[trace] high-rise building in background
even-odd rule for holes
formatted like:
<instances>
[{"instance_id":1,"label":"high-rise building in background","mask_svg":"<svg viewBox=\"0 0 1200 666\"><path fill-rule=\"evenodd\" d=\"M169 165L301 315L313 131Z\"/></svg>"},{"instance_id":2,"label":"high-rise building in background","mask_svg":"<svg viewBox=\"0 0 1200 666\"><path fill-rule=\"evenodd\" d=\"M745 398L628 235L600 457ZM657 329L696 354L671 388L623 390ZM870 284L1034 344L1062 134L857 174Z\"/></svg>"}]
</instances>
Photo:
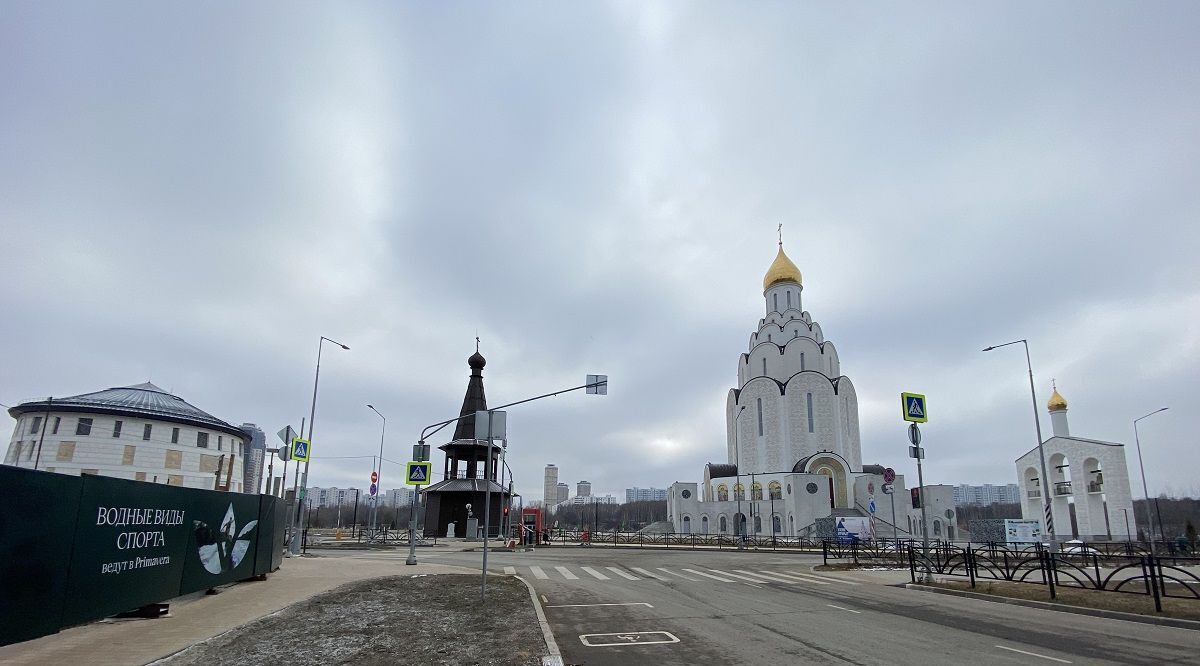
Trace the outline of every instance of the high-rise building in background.
<instances>
[{"instance_id":1,"label":"high-rise building in background","mask_svg":"<svg viewBox=\"0 0 1200 666\"><path fill-rule=\"evenodd\" d=\"M591 486L590 482L586 481L581 481L577 483L577 491L576 495L579 497L587 497L591 495Z\"/></svg>"},{"instance_id":2,"label":"high-rise building in background","mask_svg":"<svg viewBox=\"0 0 1200 666\"><path fill-rule=\"evenodd\" d=\"M397 508L411 506L414 492L412 488L398 488L387 490L384 495L381 506L385 506Z\"/></svg>"},{"instance_id":3,"label":"high-rise building in background","mask_svg":"<svg viewBox=\"0 0 1200 666\"><path fill-rule=\"evenodd\" d=\"M244 492L251 493L258 493L263 491L261 487L265 468L266 446L266 440L264 432L254 423L244 423L239 427L246 435L246 446L243 469L244 483Z\"/></svg>"},{"instance_id":4,"label":"high-rise building in background","mask_svg":"<svg viewBox=\"0 0 1200 666\"><path fill-rule=\"evenodd\" d=\"M999 486L990 484L976 485L961 484L954 487L953 495L955 503L959 505L988 505L998 503L1020 503L1021 501L1019 485L1014 483Z\"/></svg>"},{"instance_id":5,"label":"high-rise building in background","mask_svg":"<svg viewBox=\"0 0 1200 666\"><path fill-rule=\"evenodd\" d=\"M556 504L567 501L569 497L569 486L565 483L558 483L556 487Z\"/></svg>"},{"instance_id":6,"label":"high-rise building in background","mask_svg":"<svg viewBox=\"0 0 1200 666\"><path fill-rule=\"evenodd\" d=\"M654 488L639 488L635 487L626 489L626 502L645 501L665 501L667 498L667 490Z\"/></svg>"},{"instance_id":7,"label":"high-rise building in background","mask_svg":"<svg viewBox=\"0 0 1200 666\"><path fill-rule=\"evenodd\" d=\"M543 499L546 507L550 507L558 503L558 468L553 464L549 464L545 467L544 478L544 494Z\"/></svg>"}]
</instances>

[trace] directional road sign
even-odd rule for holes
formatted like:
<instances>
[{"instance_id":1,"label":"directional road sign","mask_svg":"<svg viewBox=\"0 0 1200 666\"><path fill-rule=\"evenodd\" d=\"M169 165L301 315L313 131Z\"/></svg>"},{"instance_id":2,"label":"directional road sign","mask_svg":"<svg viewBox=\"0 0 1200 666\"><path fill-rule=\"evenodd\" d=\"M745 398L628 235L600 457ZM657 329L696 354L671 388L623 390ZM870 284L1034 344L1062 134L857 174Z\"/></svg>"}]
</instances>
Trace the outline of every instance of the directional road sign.
<instances>
[{"instance_id":1,"label":"directional road sign","mask_svg":"<svg viewBox=\"0 0 1200 666\"><path fill-rule=\"evenodd\" d=\"M308 462L311 454L311 448L310 441L303 439L297 438L292 440L291 453L291 458L297 461Z\"/></svg>"},{"instance_id":2,"label":"directional road sign","mask_svg":"<svg viewBox=\"0 0 1200 666\"><path fill-rule=\"evenodd\" d=\"M905 392L901 394L902 400L902 409L903 419L910 422L919 423L927 422L926 396L922 394L910 393Z\"/></svg>"},{"instance_id":3,"label":"directional road sign","mask_svg":"<svg viewBox=\"0 0 1200 666\"><path fill-rule=\"evenodd\" d=\"M406 466L406 478L405 483L408 485L427 485L430 483L431 469L431 462L425 462L409 461Z\"/></svg>"}]
</instances>

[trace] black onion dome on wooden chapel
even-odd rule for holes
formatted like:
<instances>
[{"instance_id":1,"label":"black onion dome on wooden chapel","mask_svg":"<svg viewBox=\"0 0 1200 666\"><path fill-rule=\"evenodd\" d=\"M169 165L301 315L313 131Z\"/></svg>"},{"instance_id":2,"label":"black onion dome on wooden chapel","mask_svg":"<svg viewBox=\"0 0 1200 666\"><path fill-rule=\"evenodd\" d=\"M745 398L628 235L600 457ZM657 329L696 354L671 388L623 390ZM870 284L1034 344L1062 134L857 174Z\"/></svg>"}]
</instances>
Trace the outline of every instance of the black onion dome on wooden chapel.
<instances>
[{"instance_id":1,"label":"black onion dome on wooden chapel","mask_svg":"<svg viewBox=\"0 0 1200 666\"><path fill-rule=\"evenodd\" d=\"M486 364L486 359L478 352L478 342L476 351L468 360L468 364L471 369L471 373L463 403L460 412L460 416L467 417L459 420L455 430L453 440L475 440L475 421L474 414L478 411L485 411L487 407L486 397L483 384L482 371Z\"/></svg>"}]
</instances>

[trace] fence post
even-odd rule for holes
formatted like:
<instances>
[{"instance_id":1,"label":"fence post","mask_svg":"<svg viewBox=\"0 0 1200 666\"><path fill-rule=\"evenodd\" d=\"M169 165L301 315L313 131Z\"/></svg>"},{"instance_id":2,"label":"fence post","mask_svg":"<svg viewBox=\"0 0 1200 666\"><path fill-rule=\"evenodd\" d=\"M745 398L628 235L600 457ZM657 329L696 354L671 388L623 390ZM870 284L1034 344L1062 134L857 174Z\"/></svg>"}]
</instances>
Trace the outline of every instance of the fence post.
<instances>
[{"instance_id":1,"label":"fence post","mask_svg":"<svg viewBox=\"0 0 1200 666\"><path fill-rule=\"evenodd\" d=\"M966 564L971 586L974 590L976 586L976 575L974 557L973 551L969 547L965 550Z\"/></svg>"},{"instance_id":2,"label":"fence post","mask_svg":"<svg viewBox=\"0 0 1200 666\"><path fill-rule=\"evenodd\" d=\"M1162 607L1160 591L1160 585L1162 582L1160 564L1155 556L1151 555L1143 559L1145 567L1148 563L1149 575L1148 579L1153 590L1153 596L1156 612L1162 612Z\"/></svg>"},{"instance_id":3,"label":"fence post","mask_svg":"<svg viewBox=\"0 0 1200 666\"><path fill-rule=\"evenodd\" d=\"M910 543L907 548L908 552L908 556L910 567L910 577L913 583L916 584L915 567L915 562L912 547Z\"/></svg>"},{"instance_id":4,"label":"fence post","mask_svg":"<svg viewBox=\"0 0 1200 666\"><path fill-rule=\"evenodd\" d=\"M1043 571L1044 578L1047 582L1051 599L1056 599L1056 590L1055 585L1057 572L1053 553L1046 550L1039 550L1044 568L1047 564L1050 572Z\"/></svg>"},{"instance_id":5,"label":"fence post","mask_svg":"<svg viewBox=\"0 0 1200 666\"><path fill-rule=\"evenodd\" d=\"M823 565L828 565L828 544L825 540L822 543Z\"/></svg>"}]
</instances>

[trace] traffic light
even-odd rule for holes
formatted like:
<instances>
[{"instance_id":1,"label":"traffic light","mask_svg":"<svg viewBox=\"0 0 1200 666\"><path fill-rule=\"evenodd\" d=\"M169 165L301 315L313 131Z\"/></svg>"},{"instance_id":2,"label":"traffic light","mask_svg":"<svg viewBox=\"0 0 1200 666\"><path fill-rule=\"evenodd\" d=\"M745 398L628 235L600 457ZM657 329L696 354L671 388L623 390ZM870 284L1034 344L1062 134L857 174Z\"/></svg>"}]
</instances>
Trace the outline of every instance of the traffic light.
<instances>
[{"instance_id":1,"label":"traffic light","mask_svg":"<svg viewBox=\"0 0 1200 666\"><path fill-rule=\"evenodd\" d=\"M921 503L920 488L913 488L910 490L911 496L912 506L914 509L921 508Z\"/></svg>"},{"instance_id":2,"label":"traffic light","mask_svg":"<svg viewBox=\"0 0 1200 666\"><path fill-rule=\"evenodd\" d=\"M503 509L503 513L506 517L509 513L509 508L508 506L504 506Z\"/></svg>"}]
</instances>

